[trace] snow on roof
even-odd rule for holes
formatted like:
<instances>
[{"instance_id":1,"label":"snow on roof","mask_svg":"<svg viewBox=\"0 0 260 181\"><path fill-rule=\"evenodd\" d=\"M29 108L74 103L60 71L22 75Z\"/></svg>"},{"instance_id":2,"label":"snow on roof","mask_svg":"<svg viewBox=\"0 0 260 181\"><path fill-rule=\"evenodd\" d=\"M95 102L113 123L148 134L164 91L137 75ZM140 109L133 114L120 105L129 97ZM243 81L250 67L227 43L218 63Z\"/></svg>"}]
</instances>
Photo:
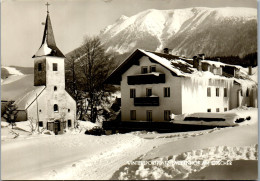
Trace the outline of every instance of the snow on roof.
<instances>
[{"instance_id":1,"label":"snow on roof","mask_svg":"<svg viewBox=\"0 0 260 181\"><path fill-rule=\"evenodd\" d=\"M35 100L36 94L36 92L39 96L45 87L46 86L34 86L34 77L31 73L30 75L23 75L23 77L10 83L2 85L1 88L1 100L4 101L15 101L15 103L18 107L18 110L24 110Z\"/></svg>"},{"instance_id":2,"label":"snow on roof","mask_svg":"<svg viewBox=\"0 0 260 181\"><path fill-rule=\"evenodd\" d=\"M155 54L155 53L144 51L146 50L138 49L140 51L151 58L159 63L176 74L176 75L181 76L182 76L186 75L184 74L189 72L189 73L193 72L192 67L191 65L184 61L179 59L180 60L169 60L163 57L161 57Z\"/></svg>"},{"instance_id":3,"label":"snow on roof","mask_svg":"<svg viewBox=\"0 0 260 181\"><path fill-rule=\"evenodd\" d=\"M33 57L48 56L65 57L61 51L60 51L56 45L55 38L54 40L54 35L52 27L51 20L49 14L47 14L44 31L42 42L42 43L39 49Z\"/></svg>"},{"instance_id":4,"label":"snow on roof","mask_svg":"<svg viewBox=\"0 0 260 181\"><path fill-rule=\"evenodd\" d=\"M222 76L223 75L216 75L208 71L199 71L192 66L192 65L181 59L177 59L175 58L171 60L160 56L160 54L157 54L140 49L137 49L142 52L165 67L173 72L178 76L190 77L195 78L209 78L222 79L235 80L237 83L251 86L256 83L256 82L252 80L242 68L241 66L235 65L231 65L220 62L213 61L207 60L202 60L202 62L207 63L211 65L215 65L216 67L225 66L232 66L237 68L241 70L239 74L239 78Z\"/></svg>"},{"instance_id":5,"label":"snow on roof","mask_svg":"<svg viewBox=\"0 0 260 181\"><path fill-rule=\"evenodd\" d=\"M211 73L213 72L205 71L199 71L195 68L193 68L193 66L190 60L186 61L188 59L184 59L180 57L169 54L165 54L161 53L148 51L142 49L138 49L135 51L124 61L114 70L106 80L105 83L111 84L115 84L119 85L121 80L121 76L136 60L141 58L143 55L147 56L153 60L157 62L172 72L177 76L185 77L195 79L199 79L205 81L209 79L227 80L231 82L235 81L238 83L244 83L238 80L242 79L240 80L245 80L252 85L257 83L258 82L252 80L242 68L241 66L232 65L226 64L220 62L216 62L208 60L203 60L203 62L211 64L216 64L216 66L232 66L242 70L237 73L237 78L232 75L225 74L223 71L223 75L218 75Z\"/></svg>"}]
</instances>

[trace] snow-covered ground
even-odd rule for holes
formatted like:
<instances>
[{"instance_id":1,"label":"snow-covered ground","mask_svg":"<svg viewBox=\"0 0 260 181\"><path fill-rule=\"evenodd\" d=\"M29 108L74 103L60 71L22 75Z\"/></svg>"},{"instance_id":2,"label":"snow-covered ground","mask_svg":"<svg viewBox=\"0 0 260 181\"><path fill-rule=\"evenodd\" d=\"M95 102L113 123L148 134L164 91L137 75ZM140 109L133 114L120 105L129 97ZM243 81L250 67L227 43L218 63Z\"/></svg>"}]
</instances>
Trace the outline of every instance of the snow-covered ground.
<instances>
[{"instance_id":1,"label":"snow-covered ground","mask_svg":"<svg viewBox=\"0 0 260 181\"><path fill-rule=\"evenodd\" d=\"M36 134L30 135L26 126L26 122L19 122L14 130L21 135L14 139L14 135L10 133L11 128L4 122L1 123L1 132L2 154L1 165L2 179L69 179L73 180L88 179L166 179L187 179L198 178L200 179L207 178L207 172L214 176L212 169L219 164L227 164L215 170L221 175L224 169L238 168L240 164L245 169L236 174L242 176L250 172L250 178L257 178L257 173L253 172L255 163L254 161L258 159L257 150L258 137L257 116L257 109L250 108L250 109L240 108L233 111L239 114L246 114L252 117L252 124L242 124L236 127L221 128L217 128L209 130L177 133L168 133L162 134L154 132L135 132L124 134L119 134L98 136L84 135L85 130L97 125L92 123L80 121L80 131L68 130L64 135L42 134ZM149 163L149 161L154 161L154 163L162 163L157 165L144 165L139 163ZM244 165L250 165L247 167L243 166Z\"/></svg>"},{"instance_id":2,"label":"snow-covered ground","mask_svg":"<svg viewBox=\"0 0 260 181\"><path fill-rule=\"evenodd\" d=\"M9 74L8 78L4 79L1 79L1 84L4 85L2 84L7 84L13 82L22 78L25 76L22 72L13 67L3 66L1 67L5 69L6 69L10 75Z\"/></svg>"}]
</instances>

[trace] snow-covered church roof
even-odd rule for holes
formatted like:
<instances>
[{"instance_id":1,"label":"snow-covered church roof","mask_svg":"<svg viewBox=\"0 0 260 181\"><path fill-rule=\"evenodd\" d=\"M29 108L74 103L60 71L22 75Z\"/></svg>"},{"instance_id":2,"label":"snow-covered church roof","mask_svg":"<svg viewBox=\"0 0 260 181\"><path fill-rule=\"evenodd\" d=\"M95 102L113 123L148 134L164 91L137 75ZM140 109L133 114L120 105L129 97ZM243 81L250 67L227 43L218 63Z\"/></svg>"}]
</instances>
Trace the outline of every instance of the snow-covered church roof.
<instances>
[{"instance_id":1,"label":"snow-covered church roof","mask_svg":"<svg viewBox=\"0 0 260 181\"><path fill-rule=\"evenodd\" d=\"M45 88L45 86L34 86L34 75L32 74L28 74L30 75L21 75L21 78L19 79L6 84L1 85L1 101L15 101L15 104L18 108L18 110L26 110L36 99L36 94L37 96L37 97L42 93Z\"/></svg>"},{"instance_id":2,"label":"snow-covered church roof","mask_svg":"<svg viewBox=\"0 0 260 181\"><path fill-rule=\"evenodd\" d=\"M54 37L54 35L51 22L49 13L47 13L47 14L44 31L43 36L42 43L39 49L32 58L36 57L47 56L64 57L65 57L61 51L60 51L56 45Z\"/></svg>"},{"instance_id":3,"label":"snow-covered church roof","mask_svg":"<svg viewBox=\"0 0 260 181\"><path fill-rule=\"evenodd\" d=\"M215 67L226 66L233 67L240 70L237 77L231 76L233 75L228 75L224 73L220 75L213 74L212 72L208 71L199 71L195 68L193 68L193 65L189 62L191 61L186 61L182 58L174 55L155 52L148 51L140 49L138 49L133 53L121 64L115 69L107 79L104 83L110 84L114 84L119 85L121 80L121 75L134 64L136 64L139 59L143 56L147 56L152 61L156 61L154 62L158 63L167 69L171 71L171 72L174 76L185 77L212 79L227 79L236 81L237 83L241 83L241 84L245 82L245 80L250 82L255 83L247 74L248 73L244 71L242 67L234 65L224 64L225 63L216 62L208 60L202 61L211 65L216 64Z\"/></svg>"}]
</instances>

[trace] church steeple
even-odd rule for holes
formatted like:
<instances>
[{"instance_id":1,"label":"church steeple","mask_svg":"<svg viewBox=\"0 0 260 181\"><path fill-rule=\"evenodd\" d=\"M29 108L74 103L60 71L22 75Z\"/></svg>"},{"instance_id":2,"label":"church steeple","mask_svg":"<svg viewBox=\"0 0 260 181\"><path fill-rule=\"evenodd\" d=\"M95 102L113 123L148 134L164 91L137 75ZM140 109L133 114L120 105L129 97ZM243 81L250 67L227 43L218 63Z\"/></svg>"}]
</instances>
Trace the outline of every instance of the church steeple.
<instances>
[{"instance_id":1,"label":"church steeple","mask_svg":"<svg viewBox=\"0 0 260 181\"><path fill-rule=\"evenodd\" d=\"M32 58L44 56L48 56L63 57L63 58L65 57L61 51L60 51L56 45L54 37L54 35L52 27L49 13L48 9L48 5L49 5L47 2L47 14L44 31L43 36L42 43L39 49Z\"/></svg>"}]
</instances>

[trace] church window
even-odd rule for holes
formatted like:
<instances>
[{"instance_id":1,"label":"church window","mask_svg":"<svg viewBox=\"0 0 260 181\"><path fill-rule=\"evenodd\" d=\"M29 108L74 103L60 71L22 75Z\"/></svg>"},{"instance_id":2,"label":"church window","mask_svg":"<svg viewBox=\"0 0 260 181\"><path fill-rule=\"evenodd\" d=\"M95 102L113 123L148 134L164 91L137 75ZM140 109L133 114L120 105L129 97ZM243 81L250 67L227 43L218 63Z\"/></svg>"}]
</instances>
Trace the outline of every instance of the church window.
<instances>
[{"instance_id":1,"label":"church window","mask_svg":"<svg viewBox=\"0 0 260 181\"><path fill-rule=\"evenodd\" d=\"M68 120L68 127L71 127L72 125L71 120Z\"/></svg>"},{"instance_id":2,"label":"church window","mask_svg":"<svg viewBox=\"0 0 260 181\"><path fill-rule=\"evenodd\" d=\"M39 127L43 127L43 121L39 121Z\"/></svg>"},{"instance_id":3,"label":"church window","mask_svg":"<svg viewBox=\"0 0 260 181\"><path fill-rule=\"evenodd\" d=\"M54 86L54 91L57 91L57 86Z\"/></svg>"},{"instance_id":4,"label":"church window","mask_svg":"<svg viewBox=\"0 0 260 181\"><path fill-rule=\"evenodd\" d=\"M38 63L38 71L42 71L42 63Z\"/></svg>"},{"instance_id":5,"label":"church window","mask_svg":"<svg viewBox=\"0 0 260 181\"><path fill-rule=\"evenodd\" d=\"M54 104L54 112L58 112L59 110L58 109L58 105L56 104Z\"/></svg>"},{"instance_id":6,"label":"church window","mask_svg":"<svg viewBox=\"0 0 260 181\"><path fill-rule=\"evenodd\" d=\"M53 63L53 71L58 71L58 68L57 63Z\"/></svg>"}]
</instances>

